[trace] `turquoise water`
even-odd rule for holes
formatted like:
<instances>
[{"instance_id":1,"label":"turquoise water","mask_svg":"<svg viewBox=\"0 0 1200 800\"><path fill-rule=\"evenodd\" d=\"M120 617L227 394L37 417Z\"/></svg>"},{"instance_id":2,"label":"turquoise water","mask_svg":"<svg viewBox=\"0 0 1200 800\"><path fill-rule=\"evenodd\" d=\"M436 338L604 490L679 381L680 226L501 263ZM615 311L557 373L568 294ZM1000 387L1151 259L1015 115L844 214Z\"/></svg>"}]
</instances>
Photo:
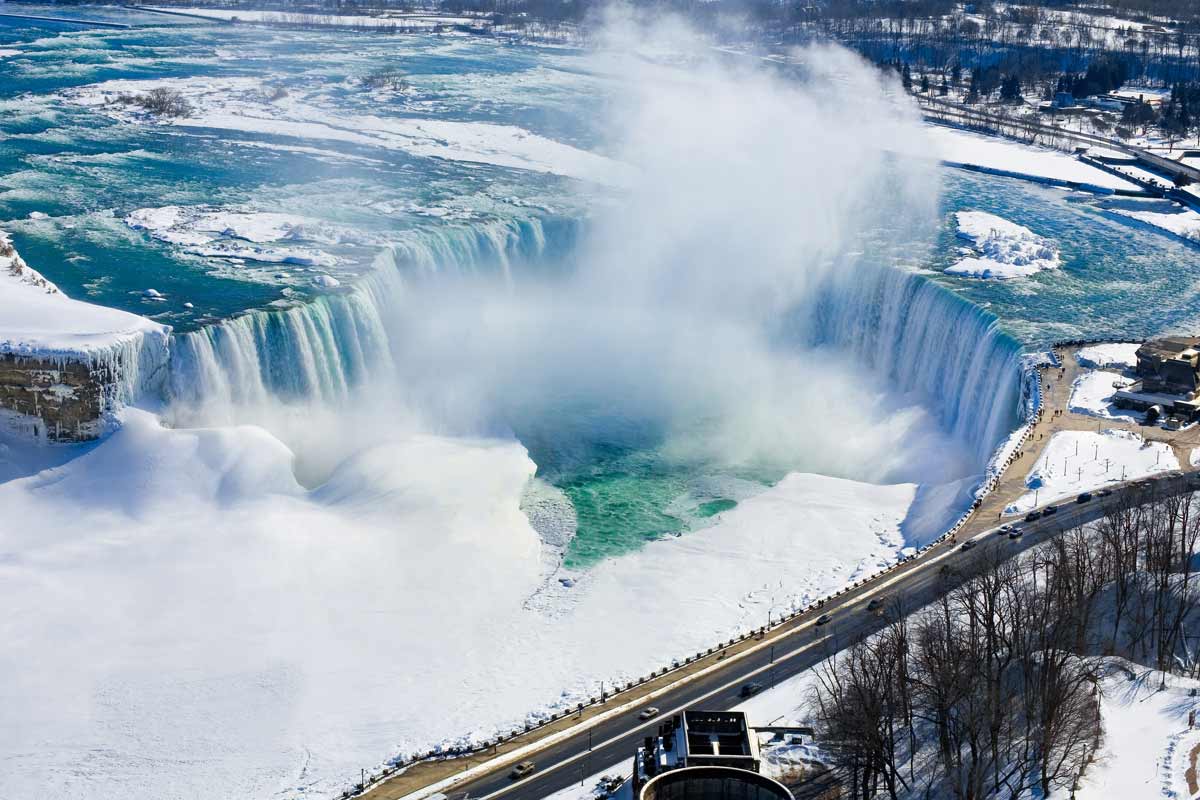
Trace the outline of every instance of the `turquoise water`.
<instances>
[{"instance_id":1,"label":"turquoise water","mask_svg":"<svg viewBox=\"0 0 1200 800\"><path fill-rule=\"evenodd\" d=\"M606 82L581 70L578 54L561 48L515 47L463 36L377 36L344 32L298 32L185 23L153 15L71 7L69 14L134 22L135 30L82 29L12 21L0 22L0 48L20 51L0 59L0 228L10 231L27 260L72 295L158 318L184 333L251 310L301 304L320 294L310 279L328 273L347 283L367 272L384 246L426 255L405 266L551 269L575 244L574 224L611 195L601 188L548 172L444 158L334 136L157 125L80 105L80 91L105 81L186 80L192 85L231 86L258 104L244 82L260 82L262 95L276 94L347 117L500 123L591 151L604 151L604 138L588 122L606 99ZM1107 217L1084 198L1020 182L946 170L942 209L947 221L931 257L913 255L911 264L998 317L1003 328L1031 348L1062 338L1149 335L1197 323L1197 249L1159 233ZM562 489L574 506L580 525L567 564L578 568L662 536L679 535L705 524L788 472L791 463L731 463L682 457L666 445L673 434L662 421L615 418L595 409L565 409L561 416L512 426L547 479ZM154 238L122 221L133 211L170 205L317 220L335 232L256 244L268 247L304 247L332 260L322 266L214 257ZM948 217L960 208L992 211L1061 243L1064 268L1016 283L979 282L938 274L958 249ZM413 88L402 96L364 93L357 79L383 66L402 68ZM54 13L63 9L7 5L8 12ZM167 295L162 301L145 298L148 287ZM251 244L220 233L221 244Z\"/></svg>"},{"instance_id":2,"label":"turquoise water","mask_svg":"<svg viewBox=\"0 0 1200 800\"><path fill-rule=\"evenodd\" d=\"M1027 280L1005 282L973 280L940 274L936 279L996 315L1004 327L1031 348L1062 339L1102 337L1146 337L1170 331L1194 331L1200 323L1200 247L1168 235L1104 213L1089 197L1017 181L982 177L970 172L947 171L942 206L947 218L931 268L941 269L953 262L957 245L948 215L955 210L982 209L1011 220L1055 241L1062 251L1062 270L1042 272Z\"/></svg>"},{"instance_id":3,"label":"turquoise water","mask_svg":"<svg viewBox=\"0 0 1200 800\"><path fill-rule=\"evenodd\" d=\"M576 211L571 181L557 176L482 164L420 157L341 141L124 122L73 103L61 93L104 82L184 78L216 83L254 78L295 98L349 115L504 122L566 142L594 145L553 91L535 91L517 79L533 70L550 73L566 56L460 37L374 36L346 33L311 33L179 23L166 17L71 7L71 14L154 24L129 30L76 29L10 20L0 23L0 48L21 51L0 59L0 219L24 254L70 294L155 317L182 331L250 309L305 300L314 293L306 275L320 271L351 279L369 268L379 245L405 232L415 235L445 226L444 216L468 225L559 210ZM189 254L130 229L120 220L134 210L168 205L234 207L319 219L356 235L318 248L340 260L335 269L288 269L277 264L241 264ZM363 91L355 82L373 70L392 66L405 70L414 89L402 97L377 97ZM54 13L55 8L6 5L7 12ZM166 294L165 302L149 302L141 294L149 287ZM488 91L505 80L514 84L510 91ZM274 277L289 270L291 281Z\"/></svg>"}]
</instances>

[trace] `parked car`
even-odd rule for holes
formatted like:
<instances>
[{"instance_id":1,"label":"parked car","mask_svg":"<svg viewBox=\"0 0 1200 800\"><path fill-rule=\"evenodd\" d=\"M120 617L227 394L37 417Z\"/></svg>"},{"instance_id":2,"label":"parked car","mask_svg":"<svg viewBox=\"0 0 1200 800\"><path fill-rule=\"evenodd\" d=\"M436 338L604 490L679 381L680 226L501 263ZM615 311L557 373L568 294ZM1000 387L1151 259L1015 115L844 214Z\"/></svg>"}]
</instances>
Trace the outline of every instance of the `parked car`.
<instances>
[{"instance_id":1,"label":"parked car","mask_svg":"<svg viewBox=\"0 0 1200 800\"><path fill-rule=\"evenodd\" d=\"M822 614L816 621L816 625L820 626L828 623L831 619L831 615L827 614Z\"/></svg>"},{"instance_id":2,"label":"parked car","mask_svg":"<svg viewBox=\"0 0 1200 800\"><path fill-rule=\"evenodd\" d=\"M1010 539L1015 539L1020 538L1023 534L1023 529L1018 527L1014 527L1008 534Z\"/></svg>"},{"instance_id":3,"label":"parked car","mask_svg":"<svg viewBox=\"0 0 1200 800\"><path fill-rule=\"evenodd\" d=\"M1089 492L1085 492L1078 495L1076 502L1079 504L1083 504L1088 502L1093 499L1093 495Z\"/></svg>"},{"instance_id":4,"label":"parked car","mask_svg":"<svg viewBox=\"0 0 1200 800\"><path fill-rule=\"evenodd\" d=\"M1100 497L1108 497L1113 494L1112 490L1106 488L1102 489L1095 494Z\"/></svg>"},{"instance_id":5,"label":"parked car","mask_svg":"<svg viewBox=\"0 0 1200 800\"><path fill-rule=\"evenodd\" d=\"M764 687L759 683L753 682L745 684L741 687L740 694L741 697L746 698L753 696L761 692Z\"/></svg>"},{"instance_id":6,"label":"parked car","mask_svg":"<svg viewBox=\"0 0 1200 800\"><path fill-rule=\"evenodd\" d=\"M1028 513L1025 518L1026 521L1029 522L1035 521L1041 517L1041 512L1036 510L1035 510Z\"/></svg>"},{"instance_id":7,"label":"parked car","mask_svg":"<svg viewBox=\"0 0 1200 800\"><path fill-rule=\"evenodd\" d=\"M1049 505L1043 509L1042 513L1043 517L1052 515L1057 513L1058 509L1057 506Z\"/></svg>"},{"instance_id":8,"label":"parked car","mask_svg":"<svg viewBox=\"0 0 1200 800\"><path fill-rule=\"evenodd\" d=\"M658 715L661 711L656 707L651 707L644 708L638 715L639 720L648 720Z\"/></svg>"},{"instance_id":9,"label":"parked car","mask_svg":"<svg viewBox=\"0 0 1200 800\"><path fill-rule=\"evenodd\" d=\"M537 768L533 761L525 761L516 765L510 773L509 777L514 780L519 780L529 775Z\"/></svg>"},{"instance_id":10,"label":"parked car","mask_svg":"<svg viewBox=\"0 0 1200 800\"><path fill-rule=\"evenodd\" d=\"M867 610L869 612L873 612L883 607L886 600L884 597L878 597L873 599L868 603Z\"/></svg>"},{"instance_id":11,"label":"parked car","mask_svg":"<svg viewBox=\"0 0 1200 800\"><path fill-rule=\"evenodd\" d=\"M999 527L998 533L1003 534L1007 534L1015 527L1011 524L1005 524Z\"/></svg>"},{"instance_id":12,"label":"parked car","mask_svg":"<svg viewBox=\"0 0 1200 800\"><path fill-rule=\"evenodd\" d=\"M975 547L976 543L974 540L968 540L963 542L960 549L963 551L967 551Z\"/></svg>"}]
</instances>

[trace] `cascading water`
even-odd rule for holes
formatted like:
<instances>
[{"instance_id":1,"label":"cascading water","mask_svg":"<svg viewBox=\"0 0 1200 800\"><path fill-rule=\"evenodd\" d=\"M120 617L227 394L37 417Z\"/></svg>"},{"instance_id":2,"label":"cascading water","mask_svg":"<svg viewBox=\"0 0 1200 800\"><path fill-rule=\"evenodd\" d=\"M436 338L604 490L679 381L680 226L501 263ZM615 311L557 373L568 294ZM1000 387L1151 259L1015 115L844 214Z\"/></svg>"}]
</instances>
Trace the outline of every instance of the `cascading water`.
<instances>
[{"instance_id":1,"label":"cascading water","mask_svg":"<svg viewBox=\"0 0 1200 800\"><path fill-rule=\"evenodd\" d=\"M572 249L580 224L572 220L529 218L476 225L451 225L402 237L376 257L373 271L345 292L321 296L309 303L284 310L264 310L173 337L169 391L172 401L192 406L214 402L223 406L260 404L272 400L314 400L332 404L345 399L349 391L370 376L381 377L393 367L387 320L388 311L399 306L406 275L418 276L441 272L465 273L500 270L508 276L513 264L540 264Z\"/></svg>"},{"instance_id":2,"label":"cascading water","mask_svg":"<svg viewBox=\"0 0 1200 800\"><path fill-rule=\"evenodd\" d=\"M410 237L378 255L374 271L343 293L326 295L294 308L250 314L173 339L169 392L174 402L193 407L215 403L219 407L286 401L342 402L358 384L392 375L398 334L389 320L402 313L406 290L440 273L451 278L478 273L500 273L511 279L516 264L522 277L568 259L579 238L579 223L530 219L479 226L451 225L427 236ZM830 277L819 286L791 320L804 327L793 342L800 347L824 346L844 351L902 393L915 395L933 412L944 429L968 447L981 471L998 442L1018 423L1021 376L1021 346L999 328L993 316L925 277L891 268L863 265L851 272L852 279Z\"/></svg>"},{"instance_id":3,"label":"cascading water","mask_svg":"<svg viewBox=\"0 0 1200 800\"><path fill-rule=\"evenodd\" d=\"M865 265L853 272L853 280L833 279L820 292L812 313L801 317L808 322L801 339L811 345L829 345L850 351L856 359L887 378L890 384L902 392L914 392L934 411L944 428L972 448L979 463L984 465L1002 438L1019 423L1022 345L1000 329L995 317L926 277L894 269Z\"/></svg>"}]
</instances>

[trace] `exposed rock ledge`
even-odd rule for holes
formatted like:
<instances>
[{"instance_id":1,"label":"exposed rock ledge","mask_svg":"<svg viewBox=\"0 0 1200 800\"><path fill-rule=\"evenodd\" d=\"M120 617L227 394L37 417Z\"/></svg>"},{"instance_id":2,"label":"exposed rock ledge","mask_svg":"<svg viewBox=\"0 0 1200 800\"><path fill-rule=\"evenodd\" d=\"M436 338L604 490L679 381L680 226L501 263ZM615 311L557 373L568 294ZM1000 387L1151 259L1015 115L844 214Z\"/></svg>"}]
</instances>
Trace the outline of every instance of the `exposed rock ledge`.
<instances>
[{"instance_id":1,"label":"exposed rock ledge","mask_svg":"<svg viewBox=\"0 0 1200 800\"><path fill-rule=\"evenodd\" d=\"M26 265L12 245L7 234L0 232L0 426L43 441L72 442L98 438L114 426L121 406L134 401L146 391L157 391L165 377L169 328L134 314L71 299L36 271Z\"/></svg>"}]
</instances>

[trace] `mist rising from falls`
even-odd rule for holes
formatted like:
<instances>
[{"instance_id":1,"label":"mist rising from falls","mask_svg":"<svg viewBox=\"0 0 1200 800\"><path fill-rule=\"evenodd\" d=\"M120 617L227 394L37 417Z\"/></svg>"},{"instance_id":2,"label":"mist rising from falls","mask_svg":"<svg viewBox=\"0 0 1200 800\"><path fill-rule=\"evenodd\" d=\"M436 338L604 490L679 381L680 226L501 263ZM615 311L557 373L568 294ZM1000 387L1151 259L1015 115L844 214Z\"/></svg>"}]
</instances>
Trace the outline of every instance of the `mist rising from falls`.
<instances>
[{"instance_id":1,"label":"mist rising from falls","mask_svg":"<svg viewBox=\"0 0 1200 800\"><path fill-rule=\"evenodd\" d=\"M731 67L678 27L641 28L617 21L609 45L590 62L619 86L605 121L611 150L636 176L619 203L574 226L538 217L417 232L380 256L376 271L350 290L294 309L253 314L175 339L171 386L178 421L243 421L264 424L295 448L312 483L343 458L395 431L504 435L542 443L546 458L568 462L595 442L652 447L665 458L703 470L714 464L776 472L803 470L878 482L949 480L977 471L1000 436L1015 422L1018 349L985 314L947 292L888 266L896 245L919 247L936 222L937 175L931 167L892 160L882 149L899 137L920 137L916 115L880 75L845 51L827 47L802 52L806 79L786 80L752 64ZM645 56L650 41L672 54L656 62Z\"/></svg>"}]
</instances>

